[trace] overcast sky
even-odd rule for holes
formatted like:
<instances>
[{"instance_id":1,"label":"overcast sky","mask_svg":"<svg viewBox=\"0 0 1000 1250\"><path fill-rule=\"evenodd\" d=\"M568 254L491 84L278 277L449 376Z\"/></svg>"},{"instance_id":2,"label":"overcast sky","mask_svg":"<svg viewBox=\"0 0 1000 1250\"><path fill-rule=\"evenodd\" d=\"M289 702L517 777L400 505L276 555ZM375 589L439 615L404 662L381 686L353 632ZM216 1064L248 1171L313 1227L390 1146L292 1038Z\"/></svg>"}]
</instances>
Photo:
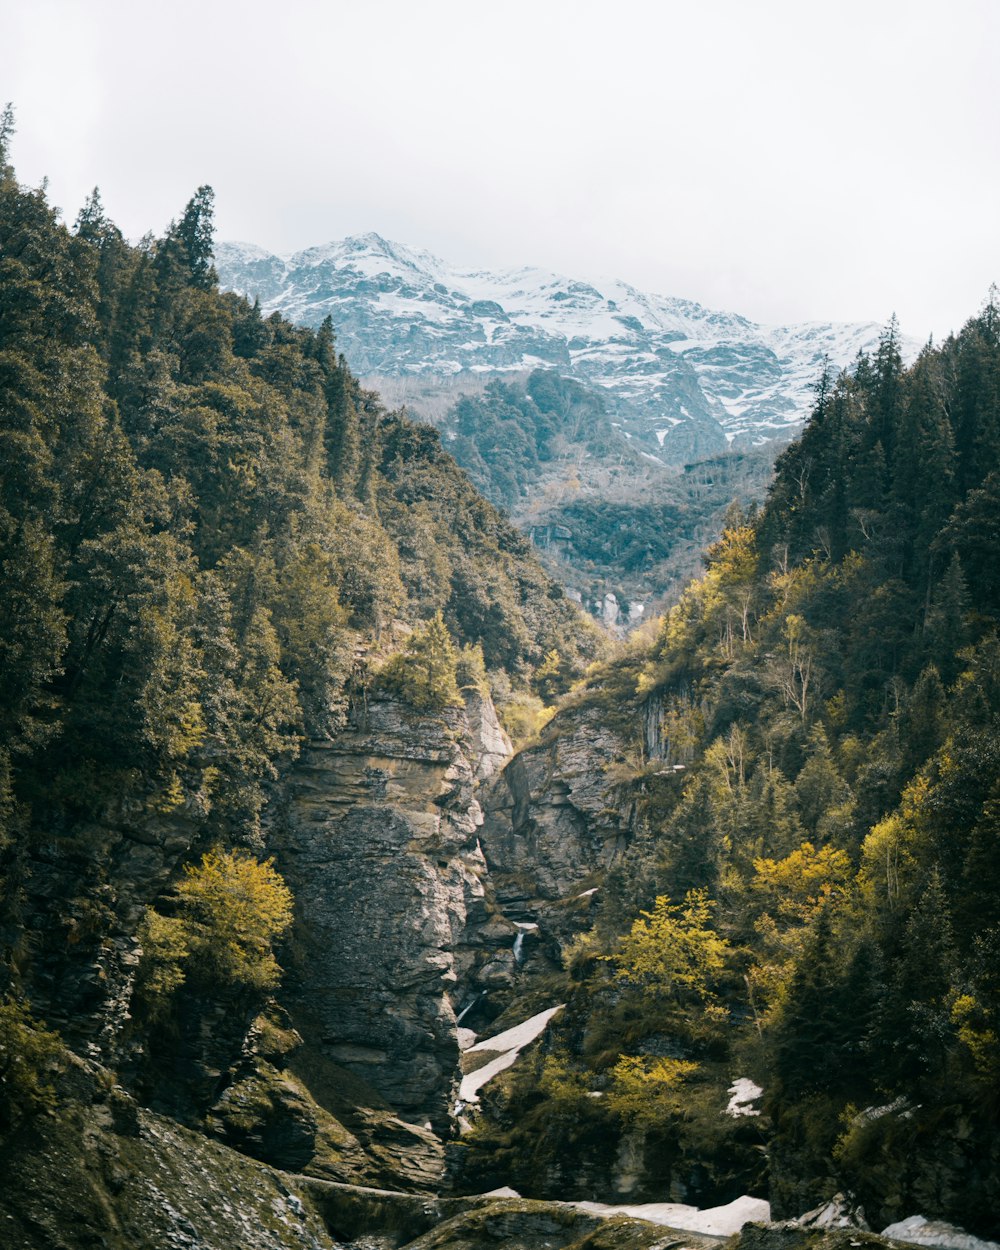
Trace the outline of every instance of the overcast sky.
<instances>
[{"instance_id":1,"label":"overcast sky","mask_svg":"<svg viewBox=\"0 0 1000 1250\"><path fill-rule=\"evenodd\" d=\"M587 0L239 0L4 0L0 9L0 95L18 110L13 158L20 180L33 184L48 176L51 197L72 221L88 189L99 184L107 210L129 237L162 230L203 182L216 188L217 238L249 240L281 253L367 230L428 249L461 266L538 265L575 276L607 275L770 322L887 319L895 309L909 335L941 337L976 311L1000 272L1000 2L996 0L618 0L601 4Z\"/></svg>"}]
</instances>

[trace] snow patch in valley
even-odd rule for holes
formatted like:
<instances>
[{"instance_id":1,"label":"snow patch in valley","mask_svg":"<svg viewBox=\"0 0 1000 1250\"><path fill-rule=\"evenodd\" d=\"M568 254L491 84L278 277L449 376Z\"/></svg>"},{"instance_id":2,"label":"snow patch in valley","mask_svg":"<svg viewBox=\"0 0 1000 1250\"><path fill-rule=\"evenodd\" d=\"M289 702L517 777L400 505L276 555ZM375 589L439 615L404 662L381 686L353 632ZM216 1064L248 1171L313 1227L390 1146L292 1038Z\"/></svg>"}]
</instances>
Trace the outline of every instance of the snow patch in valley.
<instances>
[{"instance_id":1,"label":"snow patch in valley","mask_svg":"<svg viewBox=\"0 0 1000 1250\"><path fill-rule=\"evenodd\" d=\"M747 1222L770 1221L770 1204L765 1200L744 1195L725 1205L702 1210L685 1204L669 1203L650 1203L630 1205L613 1205L591 1202L577 1202L569 1205L595 1214L608 1216L621 1214L682 1230L718 1236L729 1236L738 1232Z\"/></svg>"},{"instance_id":2,"label":"snow patch in valley","mask_svg":"<svg viewBox=\"0 0 1000 1250\"><path fill-rule=\"evenodd\" d=\"M751 1105L763 1095L763 1089L750 1079L745 1077L736 1079L727 1091L730 1095L730 1099L726 1109L726 1114L734 1118L758 1116L762 1113Z\"/></svg>"},{"instance_id":3,"label":"snow patch in valley","mask_svg":"<svg viewBox=\"0 0 1000 1250\"><path fill-rule=\"evenodd\" d=\"M462 1078L459 1091L459 1102L466 1103L478 1101L478 1091L492 1078L513 1065L521 1051L542 1034L550 1021L566 1004L561 1004L538 1014L502 1033L471 1046L465 1053L500 1052L496 1058Z\"/></svg>"}]
</instances>

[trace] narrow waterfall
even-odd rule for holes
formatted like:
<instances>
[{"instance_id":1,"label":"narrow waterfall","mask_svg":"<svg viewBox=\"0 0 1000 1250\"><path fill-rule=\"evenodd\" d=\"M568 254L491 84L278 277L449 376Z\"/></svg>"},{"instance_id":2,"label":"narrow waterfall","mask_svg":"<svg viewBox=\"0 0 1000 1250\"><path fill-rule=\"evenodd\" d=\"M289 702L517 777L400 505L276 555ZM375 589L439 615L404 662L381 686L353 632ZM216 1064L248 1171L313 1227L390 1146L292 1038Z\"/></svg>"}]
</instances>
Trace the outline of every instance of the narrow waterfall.
<instances>
[{"instance_id":1,"label":"narrow waterfall","mask_svg":"<svg viewBox=\"0 0 1000 1250\"><path fill-rule=\"evenodd\" d=\"M515 922L518 930L513 947L513 954L516 965L520 965L523 961L523 945L527 933L537 931L539 926L534 922Z\"/></svg>"},{"instance_id":2,"label":"narrow waterfall","mask_svg":"<svg viewBox=\"0 0 1000 1250\"><path fill-rule=\"evenodd\" d=\"M465 1017L483 996L486 991L481 991L474 996L466 1005L456 1017L456 1026L460 1024Z\"/></svg>"}]
</instances>

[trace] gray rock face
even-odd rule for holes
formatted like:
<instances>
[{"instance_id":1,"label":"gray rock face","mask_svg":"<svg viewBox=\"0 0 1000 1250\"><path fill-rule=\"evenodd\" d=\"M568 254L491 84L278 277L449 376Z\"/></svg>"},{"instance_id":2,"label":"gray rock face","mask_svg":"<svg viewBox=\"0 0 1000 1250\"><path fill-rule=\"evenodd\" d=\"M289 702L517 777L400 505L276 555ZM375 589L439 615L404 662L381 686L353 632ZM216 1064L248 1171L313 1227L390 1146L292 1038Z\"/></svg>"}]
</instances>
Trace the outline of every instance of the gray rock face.
<instances>
[{"instance_id":1,"label":"gray rock face","mask_svg":"<svg viewBox=\"0 0 1000 1250\"><path fill-rule=\"evenodd\" d=\"M606 868L625 847L629 836L627 817L611 803L605 768L625 747L619 735L606 726L606 716L599 708L571 709L558 719L562 730L541 745L531 747L518 754L484 794L485 820L480 839L498 897L514 909L519 902L564 900L572 897L594 872Z\"/></svg>"},{"instance_id":2,"label":"gray rock face","mask_svg":"<svg viewBox=\"0 0 1000 1250\"><path fill-rule=\"evenodd\" d=\"M423 716L392 701L372 702L335 741L310 744L284 786L281 814L275 816L271 842L296 900L296 924L283 997L307 1046L363 1078L405 1117L445 1128L460 1054L451 995L461 970L476 963L476 953L461 948L468 928L487 921L482 879L486 867L476 837L483 818L474 787L492 775L511 750L490 703L473 694L466 707Z\"/></svg>"},{"instance_id":3,"label":"gray rock face","mask_svg":"<svg viewBox=\"0 0 1000 1250\"><path fill-rule=\"evenodd\" d=\"M135 931L146 906L159 897L198 836L198 821L182 807L164 817L135 801L108 807L101 821L77 826L72 837L56 838L32 848L25 876L21 927L0 935L0 942L9 949L18 949L21 975L30 989L34 1010L48 1021L79 1054L113 1066L121 1062L135 976L141 952Z\"/></svg>"},{"instance_id":4,"label":"gray rock face","mask_svg":"<svg viewBox=\"0 0 1000 1250\"><path fill-rule=\"evenodd\" d=\"M162 1117L143 1111L120 1088L111 1086L108 1073L74 1060L59 1077L58 1113L37 1118L30 1133L4 1143L5 1175L0 1191L0 1244L7 1250L80 1250L99 1246L106 1250L138 1250L142 1247L189 1250L336 1250L337 1246L299 1179L282 1174Z\"/></svg>"}]
</instances>

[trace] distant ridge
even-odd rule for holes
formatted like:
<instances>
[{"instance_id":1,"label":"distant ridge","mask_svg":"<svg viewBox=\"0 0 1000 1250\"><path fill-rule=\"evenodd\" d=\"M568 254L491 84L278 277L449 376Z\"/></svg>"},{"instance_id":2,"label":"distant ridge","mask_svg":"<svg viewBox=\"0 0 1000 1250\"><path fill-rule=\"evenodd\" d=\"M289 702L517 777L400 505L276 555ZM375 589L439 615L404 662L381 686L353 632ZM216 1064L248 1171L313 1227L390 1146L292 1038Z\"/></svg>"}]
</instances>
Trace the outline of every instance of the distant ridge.
<instances>
[{"instance_id":1,"label":"distant ridge","mask_svg":"<svg viewBox=\"0 0 1000 1250\"><path fill-rule=\"evenodd\" d=\"M368 232L280 257L249 243L219 243L214 257L222 286L259 299L265 313L277 312L312 327L331 315L341 350L357 374L392 376L509 373L547 366L603 391L609 413L621 431L649 459L683 464L727 449L792 437L808 413L825 358L836 373L877 344L880 328L876 323L842 324L819 322L777 327L759 325L735 313L708 309L690 300L648 293L615 278L588 283L529 266L495 271L458 269L428 252ZM915 356L918 345L904 342L904 356Z\"/></svg>"}]
</instances>

